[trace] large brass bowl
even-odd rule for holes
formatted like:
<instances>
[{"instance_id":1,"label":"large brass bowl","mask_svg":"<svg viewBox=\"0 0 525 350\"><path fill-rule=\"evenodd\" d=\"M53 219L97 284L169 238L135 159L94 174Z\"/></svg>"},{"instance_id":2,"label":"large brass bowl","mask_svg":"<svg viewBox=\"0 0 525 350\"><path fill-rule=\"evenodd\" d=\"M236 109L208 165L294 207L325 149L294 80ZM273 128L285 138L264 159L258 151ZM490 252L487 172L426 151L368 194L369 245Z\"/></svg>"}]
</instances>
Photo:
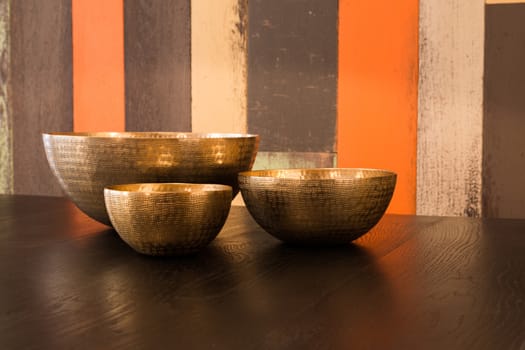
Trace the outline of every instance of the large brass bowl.
<instances>
[{"instance_id":1,"label":"large brass bowl","mask_svg":"<svg viewBox=\"0 0 525 350\"><path fill-rule=\"evenodd\" d=\"M342 244L351 242L369 231L380 220L388 206L393 194L396 182L396 174L386 170L345 168L326 168L322 169L291 169L250 171L239 173L240 189L248 210L259 225L276 238L287 242L303 244Z\"/></svg>"},{"instance_id":2,"label":"large brass bowl","mask_svg":"<svg viewBox=\"0 0 525 350\"><path fill-rule=\"evenodd\" d=\"M104 204L104 187L117 184L138 183L163 183L170 182L223 184L233 187L233 197L238 193L237 173L251 169L257 153L259 139L257 135L241 134L209 134L162 132L135 132L75 133L49 133L43 134L44 145L48 161L52 170L66 194L82 211L92 218L102 223L111 225Z\"/></svg>"},{"instance_id":3,"label":"large brass bowl","mask_svg":"<svg viewBox=\"0 0 525 350\"><path fill-rule=\"evenodd\" d=\"M158 256L169 255L180 255L194 253L206 246L216 237L222 228L228 215L231 205L232 190L230 186L216 185L169 183L160 184L134 184L110 186L104 189L105 203L113 226L123 240L139 253Z\"/></svg>"}]
</instances>

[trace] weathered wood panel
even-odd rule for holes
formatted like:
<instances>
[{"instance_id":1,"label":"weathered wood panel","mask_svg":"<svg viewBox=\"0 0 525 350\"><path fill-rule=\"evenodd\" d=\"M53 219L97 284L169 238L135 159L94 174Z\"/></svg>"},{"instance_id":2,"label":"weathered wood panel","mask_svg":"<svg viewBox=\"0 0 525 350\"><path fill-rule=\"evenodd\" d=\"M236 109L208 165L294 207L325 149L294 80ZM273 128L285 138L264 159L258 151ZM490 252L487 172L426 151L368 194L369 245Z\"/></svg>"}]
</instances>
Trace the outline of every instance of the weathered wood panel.
<instances>
[{"instance_id":1,"label":"weathered wood panel","mask_svg":"<svg viewBox=\"0 0 525 350\"><path fill-rule=\"evenodd\" d=\"M248 0L192 0L191 7L191 42L192 132L234 132L245 133L247 129L246 111L247 103L247 56L246 45Z\"/></svg>"},{"instance_id":2,"label":"weathered wood panel","mask_svg":"<svg viewBox=\"0 0 525 350\"><path fill-rule=\"evenodd\" d=\"M337 67L337 22L338 0L303 0L291 1L269 0L254 0L248 2L249 22L248 59L248 131L261 135L261 151L282 152L335 152L336 115Z\"/></svg>"},{"instance_id":3,"label":"weathered wood panel","mask_svg":"<svg viewBox=\"0 0 525 350\"><path fill-rule=\"evenodd\" d=\"M486 7L485 46L484 121L483 148L483 208L484 216L497 217L525 218L525 183L523 179L525 172L525 101L524 97L525 79L525 69L523 65L525 61L525 4L490 5Z\"/></svg>"},{"instance_id":4,"label":"weathered wood panel","mask_svg":"<svg viewBox=\"0 0 525 350\"><path fill-rule=\"evenodd\" d=\"M0 193L12 193L13 189L12 128L12 117L9 105L9 99L8 94L11 74L10 69L10 58L9 25L10 21L9 12L9 0L0 0Z\"/></svg>"},{"instance_id":5,"label":"weathered wood panel","mask_svg":"<svg viewBox=\"0 0 525 350\"><path fill-rule=\"evenodd\" d=\"M484 1L444 0L421 0L420 5L420 47L418 123L417 214L481 216L482 129L483 111L482 103L483 95L483 59Z\"/></svg>"},{"instance_id":6,"label":"weathered wood panel","mask_svg":"<svg viewBox=\"0 0 525 350\"><path fill-rule=\"evenodd\" d=\"M73 126L72 111L72 63L71 0L12 0L10 4L10 27L9 40L11 48L9 106L12 113L13 131L14 193L57 195L61 194L58 183L50 171L44 152L41 133L53 131L71 131Z\"/></svg>"},{"instance_id":7,"label":"weathered wood panel","mask_svg":"<svg viewBox=\"0 0 525 350\"><path fill-rule=\"evenodd\" d=\"M125 85L126 105L126 129L132 131L191 131L191 86L190 29L190 0L157 1L125 0L124 6Z\"/></svg>"},{"instance_id":8,"label":"weathered wood panel","mask_svg":"<svg viewBox=\"0 0 525 350\"><path fill-rule=\"evenodd\" d=\"M123 131L125 127L124 72L123 0L72 0L73 36L74 121L74 131Z\"/></svg>"}]
</instances>

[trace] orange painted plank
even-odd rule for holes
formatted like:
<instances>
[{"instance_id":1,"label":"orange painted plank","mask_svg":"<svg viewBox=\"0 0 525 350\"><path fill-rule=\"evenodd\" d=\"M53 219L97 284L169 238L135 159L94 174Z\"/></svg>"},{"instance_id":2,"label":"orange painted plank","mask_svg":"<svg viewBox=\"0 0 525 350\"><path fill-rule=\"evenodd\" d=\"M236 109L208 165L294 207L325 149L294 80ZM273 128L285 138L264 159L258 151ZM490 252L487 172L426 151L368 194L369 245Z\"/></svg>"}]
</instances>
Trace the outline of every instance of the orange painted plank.
<instances>
[{"instance_id":1,"label":"orange painted plank","mask_svg":"<svg viewBox=\"0 0 525 350\"><path fill-rule=\"evenodd\" d=\"M389 213L415 213L416 193L417 107L418 75L418 0L380 1L358 0L339 0L339 54L338 99L338 131L337 135L338 167L369 167L390 169L398 173L398 181L395 194L389 209Z\"/></svg>"},{"instance_id":2,"label":"orange painted plank","mask_svg":"<svg viewBox=\"0 0 525 350\"><path fill-rule=\"evenodd\" d=\"M123 0L72 0L73 63L74 131L123 131L125 127L124 58Z\"/></svg>"}]
</instances>

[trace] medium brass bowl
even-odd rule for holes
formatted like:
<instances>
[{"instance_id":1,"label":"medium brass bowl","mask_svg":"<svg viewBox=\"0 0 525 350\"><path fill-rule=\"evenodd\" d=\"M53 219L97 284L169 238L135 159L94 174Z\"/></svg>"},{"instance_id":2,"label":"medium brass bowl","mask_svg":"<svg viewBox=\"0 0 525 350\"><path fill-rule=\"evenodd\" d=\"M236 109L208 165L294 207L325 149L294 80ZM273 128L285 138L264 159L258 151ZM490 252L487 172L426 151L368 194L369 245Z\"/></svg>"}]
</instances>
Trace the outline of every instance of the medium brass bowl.
<instances>
[{"instance_id":1,"label":"medium brass bowl","mask_svg":"<svg viewBox=\"0 0 525 350\"><path fill-rule=\"evenodd\" d=\"M342 244L351 242L369 231L380 220L388 206L394 191L397 175L391 171L371 169L343 168L325 168L323 169L293 169L249 171L240 173L239 178L240 189L247 208L257 223L270 234L283 241L301 244Z\"/></svg>"},{"instance_id":2,"label":"medium brass bowl","mask_svg":"<svg viewBox=\"0 0 525 350\"><path fill-rule=\"evenodd\" d=\"M219 185L173 183L134 184L110 186L104 189L105 203L113 226L121 238L136 251L143 254L159 256L168 255L180 255L194 253L206 246L216 237L222 228L228 215L231 205L232 190L230 186Z\"/></svg>"},{"instance_id":3,"label":"medium brass bowl","mask_svg":"<svg viewBox=\"0 0 525 350\"><path fill-rule=\"evenodd\" d=\"M223 184L233 187L233 198L238 192L237 174L242 171L250 170L256 157L259 139L257 135L241 134L207 134L164 132L107 132L103 133L51 133L43 134L44 145L48 161L52 170L66 194L82 211L92 218L107 225L111 224L104 205L104 187L117 184L136 183L163 183L170 182Z\"/></svg>"}]
</instances>

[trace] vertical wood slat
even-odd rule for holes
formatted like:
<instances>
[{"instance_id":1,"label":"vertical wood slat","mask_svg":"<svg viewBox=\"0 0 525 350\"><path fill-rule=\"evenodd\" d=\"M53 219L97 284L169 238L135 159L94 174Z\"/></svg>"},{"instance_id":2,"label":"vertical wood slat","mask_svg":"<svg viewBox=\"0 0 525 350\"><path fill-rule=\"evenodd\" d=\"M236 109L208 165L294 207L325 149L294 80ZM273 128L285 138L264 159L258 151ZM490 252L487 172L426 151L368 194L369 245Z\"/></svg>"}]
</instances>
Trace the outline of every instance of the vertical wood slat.
<instances>
[{"instance_id":1,"label":"vertical wood slat","mask_svg":"<svg viewBox=\"0 0 525 350\"><path fill-rule=\"evenodd\" d=\"M388 212L408 214L415 212L416 202L417 96L418 58L418 0L408 0L387 2L352 0L339 0L339 52L338 107L338 165L345 167L365 167L390 169L398 174L398 178L395 192Z\"/></svg>"},{"instance_id":2,"label":"vertical wood slat","mask_svg":"<svg viewBox=\"0 0 525 350\"><path fill-rule=\"evenodd\" d=\"M12 121L12 116L9 104L9 98L8 93L11 73L10 70L10 47L9 32L10 26L9 5L10 0L0 0L0 193L12 193L13 189L13 178Z\"/></svg>"},{"instance_id":3,"label":"vertical wood slat","mask_svg":"<svg viewBox=\"0 0 525 350\"><path fill-rule=\"evenodd\" d=\"M247 20L247 0L191 0L191 53L192 123L192 132L232 132L245 133L247 129L246 112L247 97L246 93L247 85L247 54L246 50Z\"/></svg>"},{"instance_id":4,"label":"vertical wood slat","mask_svg":"<svg viewBox=\"0 0 525 350\"><path fill-rule=\"evenodd\" d=\"M123 5L122 0L72 0L73 44L74 116L74 131L123 131L125 122L124 109L125 104L124 99Z\"/></svg>"},{"instance_id":5,"label":"vertical wood slat","mask_svg":"<svg viewBox=\"0 0 525 350\"><path fill-rule=\"evenodd\" d=\"M525 70L522 65L525 60L525 28L523 24L525 16L525 3L520 4L490 5L486 7L485 43L484 100L483 165L483 212L485 217L525 218L525 184L522 177L525 172L525 139L523 135L525 131L525 102L523 89L525 85Z\"/></svg>"},{"instance_id":6,"label":"vertical wood slat","mask_svg":"<svg viewBox=\"0 0 525 350\"><path fill-rule=\"evenodd\" d=\"M62 193L56 180L49 169L43 147L41 133L55 131L71 131L73 126L72 115L72 79L71 0L11 0L10 5L10 31L9 39L11 51L11 60L9 68L11 73L9 100L9 107L12 112L13 130L13 154L14 192L22 194L60 195Z\"/></svg>"},{"instance_id":7,"label":"vertical wood slat","mask_svg":"<svg viewBox=\"0 0 525 350\"><path fill-rule=\"evenodd\" d=\"M248 5L249 18L248 59L248 131L261 135L260 150L272 152L335 152L337 75L337 13L338 9L336 0L309 0L291 1L269 0L249 0Z\"/></svg>"},{"instance_id":8,"label":"vertical wood slat","mask_svg":"<svg viewBox=\"0 0 525 350\"><path fill-rule=\"evenodd\" d=\"M190 31L190 0L157 1L125 0L124 5L125 88L126 102L126 130L133 131L191 131L191 68L190 45L191 36Z\"/></svg>"},{"instance_id":9,"label":"vertical wood slat","mask_svg":"<svg viewBox=\"0 0 525 350\"><path fill-rule=\"evenodd\" d=\"M444 0L421 0L420 5L420 46L417 181L417 213L425 215L455 215L481 216L482 162L483 78L483 57L484 1Z\"/></svg>"}]
</instances>

